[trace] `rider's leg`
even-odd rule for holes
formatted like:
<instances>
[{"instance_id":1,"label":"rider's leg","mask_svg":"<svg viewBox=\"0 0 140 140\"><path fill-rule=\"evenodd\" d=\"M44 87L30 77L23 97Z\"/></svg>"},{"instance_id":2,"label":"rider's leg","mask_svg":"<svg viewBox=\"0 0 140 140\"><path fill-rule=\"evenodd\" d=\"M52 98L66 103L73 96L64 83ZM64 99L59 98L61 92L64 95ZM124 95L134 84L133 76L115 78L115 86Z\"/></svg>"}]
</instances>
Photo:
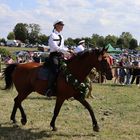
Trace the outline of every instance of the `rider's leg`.
<instances>
[{"instance_id":1,"label":"rider's leg","mask_svg":"<svg viewBox=\"0 0 140 140\"><path fill-rule=\"evenodd\" d=\"M51 71L49 75L48 83L48 87L45 93L45 95L49 97L55 94L55 90L56 84L55 86L56 82L56 81L58 73L58 66L59 62L57 58L58 57L53 57L53 59L52 64L50 69Z\"/></svg>"}]
</instances>

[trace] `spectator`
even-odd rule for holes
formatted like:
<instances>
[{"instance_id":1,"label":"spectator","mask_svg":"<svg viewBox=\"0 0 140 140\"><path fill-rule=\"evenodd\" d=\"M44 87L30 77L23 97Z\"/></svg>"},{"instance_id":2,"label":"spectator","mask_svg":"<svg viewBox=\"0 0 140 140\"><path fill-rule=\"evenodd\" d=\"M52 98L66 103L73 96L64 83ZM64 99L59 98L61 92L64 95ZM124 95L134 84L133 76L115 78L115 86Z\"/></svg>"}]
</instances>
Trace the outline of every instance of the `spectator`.
<instances>
[{"instance_id":1,"label":"spectator","mask_svg":"<svg viewBox=\"0 0 140 140\"><path fill-rule=\"evenodd\" d=\"M119 68L120 66L119 71L119 83L123 85L124 85L125 77L126 73L124 67L124 58L121 58L121 61L119 63Z\"/></svg>"}]
</instances>

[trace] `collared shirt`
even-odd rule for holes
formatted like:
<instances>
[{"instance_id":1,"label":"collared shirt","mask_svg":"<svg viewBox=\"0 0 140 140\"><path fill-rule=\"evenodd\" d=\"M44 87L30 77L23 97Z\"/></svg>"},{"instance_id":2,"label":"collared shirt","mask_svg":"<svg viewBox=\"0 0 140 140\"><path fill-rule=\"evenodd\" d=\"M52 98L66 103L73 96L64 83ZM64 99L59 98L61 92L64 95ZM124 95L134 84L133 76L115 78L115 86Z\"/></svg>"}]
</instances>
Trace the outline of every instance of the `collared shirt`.
<instances>
[{"instance_id":1,"label":"collared shirt","mask_svg":"<svg viewBox=\"0 0 140 140\"><path fill-rule=\"evenodd\" d=\"M54 30L50 36L49 38L49 42L48 43L50 44L48 44L50 47L50 52L60 52L64 53L68 51L68 47L67 49L64 45L64 39L62 35L60 35L60 33L55 30Z\"/></svg>"},{"instance_id":2,"label":"collared shirt","mask_svg":"<svg viewBox=\"0 0 140 140\"><path fill-rule=\"evenodd\" d=\"M78 46L74 49L75 54L76 53L78 53L84 51L85 49L83 45L80 45Z\"/></svg>"}]
</instances>

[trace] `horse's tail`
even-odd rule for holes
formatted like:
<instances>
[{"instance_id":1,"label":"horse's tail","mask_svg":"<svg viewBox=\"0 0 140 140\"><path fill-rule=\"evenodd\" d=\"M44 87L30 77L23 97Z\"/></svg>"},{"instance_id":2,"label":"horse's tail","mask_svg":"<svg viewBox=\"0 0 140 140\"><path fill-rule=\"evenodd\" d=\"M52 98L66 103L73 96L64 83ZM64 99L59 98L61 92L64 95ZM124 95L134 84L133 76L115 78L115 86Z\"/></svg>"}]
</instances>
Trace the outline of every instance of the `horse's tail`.
<instances>
[{"instance_id":1,"label":"horse's tail","mask_svg":"<svg viewBox=\"0 0 140 140\"><path fill-rule=\"evenodd\" d=\"M18 64L11 64L7 65L7 66L3 71L2 76L5 81L5 87L1 89L3 90L7 90L12 88L13 86L12 74Z\"/></svg>"}]
</instances>

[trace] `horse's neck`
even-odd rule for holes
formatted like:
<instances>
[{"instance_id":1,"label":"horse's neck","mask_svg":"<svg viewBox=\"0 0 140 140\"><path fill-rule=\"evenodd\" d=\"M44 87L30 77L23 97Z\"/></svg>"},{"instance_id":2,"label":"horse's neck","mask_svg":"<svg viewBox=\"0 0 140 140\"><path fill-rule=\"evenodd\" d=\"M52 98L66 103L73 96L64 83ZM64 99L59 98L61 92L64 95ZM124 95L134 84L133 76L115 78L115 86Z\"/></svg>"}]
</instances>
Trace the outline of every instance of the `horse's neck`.
<instances>
[{"instance_id":1,"label":"horse's neck","mask_svg":"<svg viewBox=\"0 0 140 140\"><path fill-rule=\"evenodd\" d=\"M78 60L74 61L69 64L69 68L72 74L80 81L86 80L85 79L93 67L94 66L92 62L91 64L91 60L89 60L85 58L85 59Z\"/></svg>"}]
</instances>

